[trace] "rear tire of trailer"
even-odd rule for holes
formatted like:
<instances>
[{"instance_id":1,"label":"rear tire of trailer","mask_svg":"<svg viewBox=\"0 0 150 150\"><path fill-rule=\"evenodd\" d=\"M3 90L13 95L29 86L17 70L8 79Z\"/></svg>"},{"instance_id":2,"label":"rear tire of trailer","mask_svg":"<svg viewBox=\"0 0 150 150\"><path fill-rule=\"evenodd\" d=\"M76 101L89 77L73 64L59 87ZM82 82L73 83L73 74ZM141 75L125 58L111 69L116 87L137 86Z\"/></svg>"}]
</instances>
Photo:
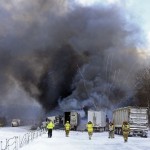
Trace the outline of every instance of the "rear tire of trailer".
<instances>
[{"instance_id":1,"label":"rear tire of trailer","mask_svg":"<svg viewBox=\"0 0 150 150\"><path fill-rule=\"evenodd\" d=\"M115 128L115 134L117 134L117 128Z\"/></svg>"},{"instance_id":2,"label":"rear tire of trailer","mask_svg":"<svg viewBox=\"0 0 150 150\"><path fill-rule=\"evenodd\" d=\"M145 138L149 137L147 135L142 135L141 137Z\"/></svg>"},{"instance_id":3,"label":"rear tire of trailer","mask_svg":"<svg viewBox=\"0 0 150 150\"><path fill-rule=\"evenodd\" d=\"M122 129L120 127L119 131L119 135L120 135L124 134L122 133Z\"/></svg>"}]
</instances>

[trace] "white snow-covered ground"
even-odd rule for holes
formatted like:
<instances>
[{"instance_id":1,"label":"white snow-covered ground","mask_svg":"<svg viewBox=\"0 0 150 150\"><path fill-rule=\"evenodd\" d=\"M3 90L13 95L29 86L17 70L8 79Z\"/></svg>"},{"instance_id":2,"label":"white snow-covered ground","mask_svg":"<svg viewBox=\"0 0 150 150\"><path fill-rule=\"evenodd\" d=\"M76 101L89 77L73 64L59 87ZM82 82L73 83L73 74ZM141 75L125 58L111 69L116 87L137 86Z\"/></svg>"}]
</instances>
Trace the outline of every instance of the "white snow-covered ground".
<instances>
[{"instance_id":1,"label":"white snow-covered ground","mask_svg":"<svg viewBox=\"0 0 150 150\"><path fill-rule=\"evenodd\" d=\"M0 141L2 141L9 138L16 136L21 136L28 132L29 132L30 127L29 126L25 126L23 127L0 127Z\"/></svg>"},{"instance_id":2,"label":"white snow-covered ground","mask_svg":"<svg viewBox=\"0 0 150 150\"><path fill-rule=\"evenodd\" d=\"M150 131L148 138L134 137L129 137L128 142L124 144L123 137L118 135L117 136L116 134L114 139L109 139L108 137L108 133L106 132L98 133L94 133L91 141L90 139L89 141L87 132L81 132L71 131L69 137L65 137L65 132L62 130L54 130L53 133L53 137L48 139L47 134L44 134L23 147L19 149L22 150L101 150L99 149L106 150L149 150L150 148ZM2 139L6 138L6 135L12 136L17 135L23 135L28 130L25 128L3 128L5 129L0 128L0 139Z\"/></svg>"}]
</instances>

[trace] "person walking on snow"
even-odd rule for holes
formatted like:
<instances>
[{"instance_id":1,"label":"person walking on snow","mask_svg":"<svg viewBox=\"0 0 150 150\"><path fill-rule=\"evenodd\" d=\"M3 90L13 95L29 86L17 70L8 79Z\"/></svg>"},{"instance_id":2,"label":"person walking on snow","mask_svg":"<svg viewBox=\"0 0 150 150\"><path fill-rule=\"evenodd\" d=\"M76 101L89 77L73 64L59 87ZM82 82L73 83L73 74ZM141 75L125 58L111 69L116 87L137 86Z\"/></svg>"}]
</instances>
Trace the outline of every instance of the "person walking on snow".
<instances>
[{"instance_id":1,"label":"person walking on snow","mask_svg":"<svg viewBox=\"0 0 150 150\"><path fill-rule=\"evenodd\" d=\"M112 122L110 122L109 125L109 137L107 138L114 138L114 126Z\"/></svg>"},{"instance_id":2,"label":"person walking on snow","mask_svg":"<svg viewBox=\"0 0 150 150\"><path fill-rule=\"evenodd\" d=\"M86 126L87 128L88 133L89 137L89 139L90 141L93 134L93 123L90 121L89 121Z\"/></svg>"},{"instance_id":3,"label":"person walking on snow","mask_svg":"<svg viewBox=\"0 0 150 150\"><path fill-rule=\"evenodd\" d=\"M66 137L70 136L69 135L69 131L70 133L71 126L69 122L70 121L67 121L64 126L65 126L65 129Z\"/></svg>"},{"instance_id":4,"label":"person walking on snow","mask_svg":"<svg viewBox=\"0 0 150 150\"><path fill-rule=\"evenodd\" d=\"M54 124L51 120L50 121L47 126L48 132L48 138L51 138L52 136L52 131L55 125Z\"/></svg>"},{"instance_id":5,"label":"person walking on snow","mask_svg":"<svg viewBox=\"0 0 150 150\"><path fill-rule=\"evenodd\" d=\"M127 142L128 140L128 136L130 131L130 127L127 121L124 121L122 127L123 134L124 142Z\"/></svg>"}]
</instances>

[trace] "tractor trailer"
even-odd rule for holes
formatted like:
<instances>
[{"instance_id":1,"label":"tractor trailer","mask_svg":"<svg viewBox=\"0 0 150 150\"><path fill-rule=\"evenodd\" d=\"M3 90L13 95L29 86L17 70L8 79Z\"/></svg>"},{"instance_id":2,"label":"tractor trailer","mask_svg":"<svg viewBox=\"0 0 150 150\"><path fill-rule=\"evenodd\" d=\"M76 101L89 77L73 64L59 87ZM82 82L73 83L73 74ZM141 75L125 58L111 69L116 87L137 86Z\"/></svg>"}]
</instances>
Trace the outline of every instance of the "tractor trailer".
<instances>
[{"instance_id":1,"label":"tractor trailer","mask_svg":"<svg viewBox=\"0 0 150 150\"><path fill-rule=\"evenodd\" d=\"M113 122L115 126L115 133L118 134L122 134L122 125L124 121L127 121L129 123L130 127L130 131L129 135L132 136L136 136L147 137L148 131L148 108L142 107L133 107L129 106L127 107L119 108L114 110L113 113Z\"/></svg>"}]
</instances>

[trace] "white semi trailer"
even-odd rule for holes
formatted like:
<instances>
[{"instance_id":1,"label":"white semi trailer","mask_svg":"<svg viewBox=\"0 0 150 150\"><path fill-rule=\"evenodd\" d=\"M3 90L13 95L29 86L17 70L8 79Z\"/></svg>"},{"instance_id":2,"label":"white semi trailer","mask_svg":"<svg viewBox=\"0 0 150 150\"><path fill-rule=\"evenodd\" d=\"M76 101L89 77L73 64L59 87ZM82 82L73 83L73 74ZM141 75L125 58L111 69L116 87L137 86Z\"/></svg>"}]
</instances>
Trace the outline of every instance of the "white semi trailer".
<instances>
[{"instance_id":1,"label":"white semi trailer","mask_svg":"<svg viewBox=\"0 0 150 150\"><path fill-rule=\"evenodd\" d=\"M88 113L88 122L91 121L93 123L94 127L94 131L105 131L106 123L106 115L105 111L97 111L89 110Z\"/></svg>"},{"instance_id":2,"label":"white semi trailer","mask_svg":"<svg viewBox=\"0 0 150 150\"><path fill-rule=\"evenodd\" d=\"M114 110L113 113L113 122L115 126L115 133L118 134L122 134L122 125L124 121L127 121L130 125L130 134L128 135L132 136L136 136L147 137L148 131L148 108L142 107L133 107L129 106L127 107L119 108Z\"/></svg>"}]
</instances>

